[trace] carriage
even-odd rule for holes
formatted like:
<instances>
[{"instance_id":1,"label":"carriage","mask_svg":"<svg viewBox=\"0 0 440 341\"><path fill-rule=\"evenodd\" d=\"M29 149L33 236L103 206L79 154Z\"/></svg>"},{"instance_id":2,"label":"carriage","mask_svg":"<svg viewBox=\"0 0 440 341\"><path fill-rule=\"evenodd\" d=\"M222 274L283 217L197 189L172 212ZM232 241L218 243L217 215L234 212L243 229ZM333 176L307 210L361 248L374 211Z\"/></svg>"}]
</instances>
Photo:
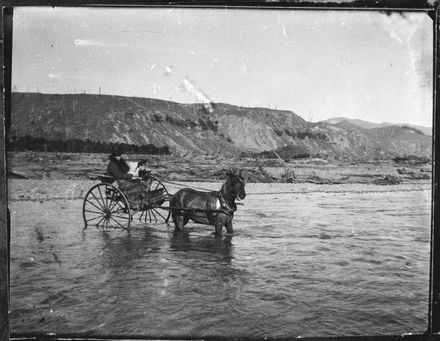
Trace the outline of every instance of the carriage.
<instances>
[{"instance_id":1,"label":"carriage","mask_svg":"<svg viewBox=\"0 0 440 341\"><path fill-rule=\"evenodd\" d=\"M157 177L150 175L143 180L145 185L149 187L143 202L135 202L131 201L121 188L118 187L115 179L109 175L97 174L91 174L92 179L101 181L89 189L85 196L83 203L83 210L84 228L91 226L107 229L119 229L128 230L136 214L140 222L149 223L163 221L168 224L171 213L169 209L169 204L170 194L162 182Z\"/></svg>"},{"instance_id":2,"label":"carriage","mask_svg":"<svg viewBox=\"0 0 440 341\"><path fill-rule=\"evenodd\" d=\"M146 189L141 200L136 201L130 200L130 196L115 184L116 180L109 175L93 174L93 177L101 182L95 185L86 193L83 203L83 210L84 228L91 226L107 229L119 229L128 230L133 220L135 215L139 213L139 221L147 223L158 222L162 220L167 224L171 215L176 229L182 230L189 220L198 223L215 226L215 234L220 235L224 225L228 233L232 233L232 221L236 207L235 201L244 199L246 195L244 187L244 180L241 173L227 172L227 179L219 191L199 191L188 188L181 189L172 196L161 181L156 177L150 174L144 179L138 179Z\"/></svg>"}]
</instances>

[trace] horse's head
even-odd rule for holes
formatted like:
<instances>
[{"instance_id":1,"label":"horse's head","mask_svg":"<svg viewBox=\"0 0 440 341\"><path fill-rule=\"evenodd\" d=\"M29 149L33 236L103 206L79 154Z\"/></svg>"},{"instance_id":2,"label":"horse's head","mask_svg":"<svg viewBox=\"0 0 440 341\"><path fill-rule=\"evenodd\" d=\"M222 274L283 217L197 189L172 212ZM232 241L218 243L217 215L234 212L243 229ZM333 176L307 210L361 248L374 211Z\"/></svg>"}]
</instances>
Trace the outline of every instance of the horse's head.
<instances>
[{"instance_id":1,"label":"horse's head","mask_svg":"<svg viewBox=\"0 0 440 341\"><path fill-rule=\"evenodd\" d=\"M243 200L246 196L245 187L245 183L244 179L242 175L242 170L238 173L234 171L229 171L227 174L228 177L223 187L224 193L224 195L239 201L239 200Z\"/></svg>"}]
</instances>

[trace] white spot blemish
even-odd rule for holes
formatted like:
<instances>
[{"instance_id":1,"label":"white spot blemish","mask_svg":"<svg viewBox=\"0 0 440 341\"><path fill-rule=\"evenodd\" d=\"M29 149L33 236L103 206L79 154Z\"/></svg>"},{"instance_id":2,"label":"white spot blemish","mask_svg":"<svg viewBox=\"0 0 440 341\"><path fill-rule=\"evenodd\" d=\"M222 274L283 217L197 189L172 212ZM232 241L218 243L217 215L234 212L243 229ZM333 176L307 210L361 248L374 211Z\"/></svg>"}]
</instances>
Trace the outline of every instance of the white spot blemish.
<instances>
[{"instance_id":1,"label":"white spot blemish","mask_svg":"<svg viewBox=\"0 0 440 341\"><path fill-rule=\"evenodd\" d=\"M165 69L165 75L170 75L172 72L172 66L166 66Z\"/></svg>"},{"instance_id":2,"label":"white spot blemish","mask_svg":"<svg viewBox=\"0 0 440 341\"><path fill-rule=\"evenodd\" d=\"M220 200L218 199L217 198L216 207L217 210L221 208Z\"/></svg>"}]
</instances>

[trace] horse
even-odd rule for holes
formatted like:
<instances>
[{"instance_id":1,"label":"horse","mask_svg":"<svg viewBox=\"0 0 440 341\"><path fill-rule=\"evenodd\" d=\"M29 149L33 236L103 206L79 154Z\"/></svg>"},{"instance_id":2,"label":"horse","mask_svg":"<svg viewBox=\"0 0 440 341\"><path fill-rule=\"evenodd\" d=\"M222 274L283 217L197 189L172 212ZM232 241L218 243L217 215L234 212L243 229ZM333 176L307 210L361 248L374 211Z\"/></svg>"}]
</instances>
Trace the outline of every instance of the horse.
<instances>
[{"instance_id":1,"label":"horse","mask_svg":"<svg viewBox=\"0 0 440 341\"><path fill-rule=\"evenodd\" d=\"M215 235L220 236L224 225L229 234L233 233L232 219L237 208L235 200L239 201L244 199L246 196L244 179L240 170L240 173L229 171L225 182L219 191L205 192L187 188L181 189L173 195L170 200L170 206L172 209L172 217L176 230L183 230L183 227L187 224L190 219L195 222L207 225L211 225L215 227Z\"/></svg>"}]
</instances>

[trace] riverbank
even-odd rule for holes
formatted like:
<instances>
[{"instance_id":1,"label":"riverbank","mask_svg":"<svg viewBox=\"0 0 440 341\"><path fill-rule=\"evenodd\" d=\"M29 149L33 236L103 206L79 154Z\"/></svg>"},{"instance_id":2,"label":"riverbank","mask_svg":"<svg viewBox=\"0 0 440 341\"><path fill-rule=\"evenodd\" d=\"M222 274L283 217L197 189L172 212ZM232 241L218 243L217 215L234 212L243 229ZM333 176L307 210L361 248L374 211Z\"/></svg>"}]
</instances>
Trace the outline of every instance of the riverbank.
<instances>
[{"instance_id":1,"label":"riverbank","mask_svg":"<svg viewBox=\"0 0 440 341\"><path fill-rule=\"evenodd\" d=\"M330 161L322 159L306 159L294 160L288 163L278 159L228 158L205 156L179 157L171 155L127 155L127 161L135 162L146 158L149 167L160 179L168 181L201 181L206 182L223 180L227 169L234 168L242 170L247 183L303 183L326 184L368 184L387 185L411 183L431 183L431 164L399 163L388 160L380 161L348 162ZM8 152L8 179L66 180L85 180L94 178L93 174L104 173L107 165L107 154L69 153L17 152Z\"/></svg>"},{"instance_id":2,"label":"riverbank","mask_svg":"<svg viewBox=\"0 0 440 341\"><path fill-rule=\"evenodd\" d=\"M305 194L322 193L386 193L420 191L430 191L431 187L430 183L423 182L410 183L388 186L369 184L341 184L337 185L325 184L302 183L294 184L272 183L250 183L246 186L247 196L260 196L264 199L267 195ZM98 182L95 180L70 180L48 179L10 179L8 182L8 196L10 201L47 201L56 200L67 201L79 199L83 199L90 188ZM171 195L184 186L196 189L211 190L220 190L222 183L221 181L211 182L169 182L164 179L164 184Z\"/></svg>"}]
</instances>

